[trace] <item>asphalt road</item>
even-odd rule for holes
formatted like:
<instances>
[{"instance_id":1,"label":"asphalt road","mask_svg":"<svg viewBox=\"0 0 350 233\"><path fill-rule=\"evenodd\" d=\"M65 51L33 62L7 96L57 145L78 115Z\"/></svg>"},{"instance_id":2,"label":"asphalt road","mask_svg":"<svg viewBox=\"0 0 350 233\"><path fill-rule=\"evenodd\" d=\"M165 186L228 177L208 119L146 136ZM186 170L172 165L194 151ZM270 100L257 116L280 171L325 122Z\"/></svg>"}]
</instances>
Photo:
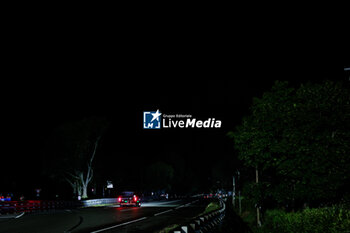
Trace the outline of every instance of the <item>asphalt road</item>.
<instances>
[{"instance_id":1,"label":"asphalt road","mask_svg":"<svg viewBox=\"0 0 350 233\"><path fill-rule=\"evenodd\" d=\"M137 207L123 207L115 206L61 210L49 213L39 213L25 214L17 218L0 218L0 233L69 233L84 233L89 232L97 233L101 232L105 233L124 232L152 232L169 225L182 222L188 220L204 211L207 202L196 199L186 199L182 200L163 201L143 203L141 208Z\"/></svg>"}]
</instances>

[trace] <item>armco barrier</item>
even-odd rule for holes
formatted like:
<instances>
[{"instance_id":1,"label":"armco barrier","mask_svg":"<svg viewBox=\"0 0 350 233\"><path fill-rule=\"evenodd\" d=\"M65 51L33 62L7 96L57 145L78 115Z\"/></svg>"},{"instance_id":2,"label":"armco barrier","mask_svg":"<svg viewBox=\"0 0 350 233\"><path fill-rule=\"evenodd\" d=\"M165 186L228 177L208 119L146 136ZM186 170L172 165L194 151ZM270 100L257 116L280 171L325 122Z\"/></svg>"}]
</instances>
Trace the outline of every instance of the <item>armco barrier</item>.
<instances>
[{"instance_id":1,"label":"armco barrier","mask_svg":"<svg viewBox=\"0 0 350 233\"><path fill-rule=\"evenodd\" d=\"M177 228L172 232L177 233L207 233L213 231L222 221L225 215L225 203L221 200L220 199L220 204L221 208L208 214L195 218L190 222L188 224L184 224Z\"/></svg>"},{"instance_id":2,"label":"armco barrier","mask_svg":"<svg viewBox=\"0 0 350 233\"><path fill-rule=\"evenodd\" d=\"M49 210L62 209L71 208L84 207L88 207L106 205L117 204L117 198L102 198L100 199L94 199L79 201L56 201L38 200L16 201L0 201L0 214L10 214L22 212L33 212Z\"/></svg>"},{"instance_id":3,"label":"armco barrier","mask_svg":"<svg viewBox=\"0 0 350 233\"><path fill-rule=\"evenodd\" d=\"M106 205L117 204L118 202L117 198L103 198L99 199L95 199L85 200L81 201L83 207L99 206Z\"/></svg>"}]
</instances>

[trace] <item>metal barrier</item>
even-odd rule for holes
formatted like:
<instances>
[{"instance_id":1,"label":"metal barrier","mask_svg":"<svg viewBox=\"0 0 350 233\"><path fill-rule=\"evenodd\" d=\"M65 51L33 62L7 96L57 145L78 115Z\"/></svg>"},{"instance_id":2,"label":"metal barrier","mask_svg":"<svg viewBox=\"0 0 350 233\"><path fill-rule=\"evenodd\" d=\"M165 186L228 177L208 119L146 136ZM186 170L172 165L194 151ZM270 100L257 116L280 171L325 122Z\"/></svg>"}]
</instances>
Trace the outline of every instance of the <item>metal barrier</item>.
<instances>
[{"instance_id":1,"label":"metal barrier","mask_svg":"<svg viewBox=\"0 0 350 233\"><path fill-rule=\"evenodd\" d=\"M99 206L108 205L116 204L118 203L118 199L116 198L101 198L99 199L93 199L85 200L81 201L83 207Z\"/></svg>"},{"instance_id":2,"label":"metal barrier","mask_svg":"<svg viewBox=\"0 0 350 233\"><path fill-rule=\"evenodd\" d=\"M118 202L117 198L102 198L100 199L92 199L80 201L54 201L38 200L16 201L0 201L0 214L12 214L22 212L28 212L41 211L59 209L85 207L99 206L106 205L117 204Z\"/></svg>"},{"instance_id":3,"label":"metal barrier","mask_svg":"<svg viewBox=\"0 0 350 233\"><path fill-rule=\"evenodd\" d=\"M225 203L221 200L220 199L220 204L221 208L220 209L196 218L187 224L183 224L171 232L176 233L203 233L210 232L216 228L222 221L225 215L225 207L226 209Z\"/></svg>"}]
</instances>

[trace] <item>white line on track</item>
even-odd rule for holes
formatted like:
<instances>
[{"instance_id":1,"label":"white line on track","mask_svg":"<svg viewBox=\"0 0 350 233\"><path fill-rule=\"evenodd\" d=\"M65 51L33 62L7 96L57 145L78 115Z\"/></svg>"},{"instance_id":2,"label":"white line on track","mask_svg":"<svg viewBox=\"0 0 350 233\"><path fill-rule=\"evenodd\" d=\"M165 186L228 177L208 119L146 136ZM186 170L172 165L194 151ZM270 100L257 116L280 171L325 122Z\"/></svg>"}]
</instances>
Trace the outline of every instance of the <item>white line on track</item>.
<instances>
[{"instance_id":1,"label":"white line on track","mask_svg":"<svg viewBox=\"0 0 350 233\"><path fill-rule=\"evenodd\" d=\"M174 209L179 209L185 207L185 205L181 205L177 207Z\"/></svg>"},{"instance_id":2,"label":"white line on track","mask_svg":"<svg viewBox=\"0 0 350 233\"><path fill-rule=\"evenodd\" d=\"M21 217L26 213L24 212L19 215L15 217L16 219Z\"/></svg>"},{"instance_id":3,"label":"white line on track","mask_svg":"<svg viewBox=\"0 0 350 233\"><path fill-rule=\"evenodd\" d=\"M167 213L173 211L173 209L170 209L168 210L154 214L154 216L156 216Z\"/></svg>"},{"instance_id":4,"label":"white line on track","mask_svg":"<svg viewBox=\"0 0 350 233\"><path fill-rule=\"evenodd\" d=\"M115 228L126 225L136 222L141 221L145 219L147 219L147 217L143 217L141 218L127 222L120 224L105 228L95 231L94 231L90 233L96 233L101 232Z\"/></svg>"},{"instance_id":5,"label":"white line on track","mask_svg":"<svg viewBox=\"0 0 350 233\"><path fill-rule=\"evenodd\" d=\"M91 232L92 233L97 233L101 232L115 228L127 225L133 223L141 221L147 219L147 217L143 217L141 218L127 222L116 225L109 227L98 230ZM189 203L178 206L175 209L177 209L189 206L190 205L193 203L199 201L197 200ZM175 210L173 209L170 209L168 210L154 214L154 216L156 216L164 214ZM120 212L132 210L134 209L124 209ZM176 201L171 201L174 202Z\"/></svg>"},{"instance_id":6,"label":"white line on track","mask_svg":"<svg viewBox=\"0 0 350 233\"><path fill-rule=\"evenodd\" d=\"M0 215L0 219L13 218L17 219L18 218L22 217L25 213L25 212L20 213L22 214L16 215L12 215L14 214L8 215Z\"/></svg>"},{"instance_id":7,"label":"white line on track","mask_svg":"<svg viewBox=\"0 0 350 233\"><path fill-rule=\"evenodd\" d=\"M133 209L121 209L120 212L131 211L135 210L135 208L131 208Z\"/></svg>"}]
</instances>

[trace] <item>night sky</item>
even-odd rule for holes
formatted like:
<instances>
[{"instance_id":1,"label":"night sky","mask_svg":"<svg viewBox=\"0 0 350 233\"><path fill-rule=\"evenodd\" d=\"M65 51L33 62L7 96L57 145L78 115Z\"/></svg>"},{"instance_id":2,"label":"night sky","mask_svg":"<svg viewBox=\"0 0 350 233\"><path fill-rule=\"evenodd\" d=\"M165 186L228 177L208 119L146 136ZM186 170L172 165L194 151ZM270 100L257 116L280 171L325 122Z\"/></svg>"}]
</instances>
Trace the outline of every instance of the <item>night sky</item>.
<instances>
[{"instance_id":1,"label":"night sky","mask_svg":"<svg viewBox=\"0 0 350 233\"><path fill-rule=\"evenodd\" d=\"M319 82L326 78L344 80L342 66L335 67L328 64L328 60L316 61L317 53L306 51L303 56L292 48L276 51L268 56L269 49L244 52L230 56L220 47L216 49L189 51L185 57L179 50L175 55L177 48L152 55L138 51L105 57L100 54L91 57L88 52L75 57L76 51L69 56L64 56L65 50L57 56L53 56L62 48L49 52L41 52L40 55L32 56L33 50L23 52L24 56L10 54L7 63L7 76L1 86L2 129L1 150L1 181L6 189L14 189L31 188L42 185L43 156L45 156L45 147L54 129L64 123L92 116L104 116L112 123L103 139L96 158L96 166L108 176L114 173L121 174L130 174L131 179L137 179L139 169L155 161L161 160L168 161L172 158L184 158L195 172L203 173L203 180L207 179L214 159L224 159L230 162L234 162L234 152L231 141L225 134L239 124L243 116L249 114L249 108L253 97L261 97L262 93L269 90L276 79L287 80L296 87L302 82ZM142 111L157 111L167 114L190 114L199 119L215 118L222 121L222 129L177 129L143 130L142 125ZM119 167L118 162L122 157L137 161L133 167ZM292 55L296 55L298 59L290 59Z\"/></svg>"}]
</instances>

